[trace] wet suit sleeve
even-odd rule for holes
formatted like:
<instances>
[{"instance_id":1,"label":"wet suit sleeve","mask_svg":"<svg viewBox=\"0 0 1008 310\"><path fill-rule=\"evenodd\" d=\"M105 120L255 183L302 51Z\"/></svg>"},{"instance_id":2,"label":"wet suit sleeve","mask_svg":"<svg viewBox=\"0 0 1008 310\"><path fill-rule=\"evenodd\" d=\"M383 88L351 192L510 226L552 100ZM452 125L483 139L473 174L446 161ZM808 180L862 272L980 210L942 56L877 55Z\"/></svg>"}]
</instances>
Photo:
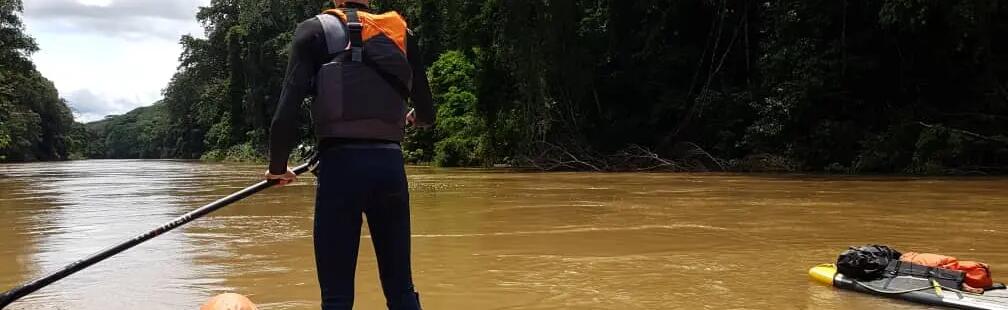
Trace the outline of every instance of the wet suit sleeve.
<instances>
[{"instance_id":1,"label":"wet suit sleeve","mask_svg":"<svg viewBox=\"0 0 1008 310\"><path fill-rule=\"evenodd\" d=\"M323 51L318 50L320 35L322 31L320 22L316 19L311 19L303 22L296 28L290 52L290 57L286 72L283 88L274 117L271 124L270 137L270 156L269 173L276 175L283 174L287 169L287 163L292 149L297 142L300 123L300 109L305 98L309 93L313 78L319 67L318 54Z\"/></svg>"},{"instance_id":2,"label":"wet suit sleeve","mask_svg":"<svg viewBox=\"0 0 1008 310\"><path fill-rule=\"evenodd\" d=\"M421 58L422 54L414 36L411 31L407 36L407 56L413 70L413 77L411 98L416 112L416 123L418 127L428 127L434 125L435 119L434 104L425 66Z\"/></svg>"}]
</instances>

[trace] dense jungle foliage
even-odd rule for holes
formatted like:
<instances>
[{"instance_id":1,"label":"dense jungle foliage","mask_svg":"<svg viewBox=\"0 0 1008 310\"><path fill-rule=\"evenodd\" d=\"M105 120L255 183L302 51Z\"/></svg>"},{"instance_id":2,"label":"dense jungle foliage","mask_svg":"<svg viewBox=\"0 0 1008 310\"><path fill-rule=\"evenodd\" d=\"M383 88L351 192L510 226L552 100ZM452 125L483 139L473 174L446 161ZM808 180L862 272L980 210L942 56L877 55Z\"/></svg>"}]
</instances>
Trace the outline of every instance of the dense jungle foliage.
<instances>
[{"instance_id":1,"label":"dense jungle foliage","mask_svg":"<svg viewBox=\"0 0 1008 310\"><path fill-rule=\"evenodd\" d=\"M28 57L39 49L34 40L26 34L19 14L23 8L21 0L0 0L0 161L60 160L86 157L89 134L82 124L74 122L72 113L64 100L60 98L53 83L39 73Z\"/></svg>"},{"instance_id":2,"label":"dense jungle foliage","mask_svg":"<svg viewBox=\"0 0 1008 310\"><path fill-rule=\"evenodd\" d=\"M437 103L438 124L434 130L411 130L404 144L409 160L444 165L484 166L506 164L547 169L612 170L694 170L876 172L917 173L1008 172L1008 40L1008 7L997 0L891 0L869 1L829 0L731 1L723 0L641 1L587 0L375 0L378 10L396 10L405 15L419 38ZM180 68L164 92L164 100L151 109L107 120L98 133L108 143L103 154L110 157L253 158L264 156L268 126L281 89L291 35L297 23L323 10L328 1L258 0L214 0L195 17L205 26L206 38L183 36ZM305 142L313 139L305 125Z\"/></svg>"}]
</instances>

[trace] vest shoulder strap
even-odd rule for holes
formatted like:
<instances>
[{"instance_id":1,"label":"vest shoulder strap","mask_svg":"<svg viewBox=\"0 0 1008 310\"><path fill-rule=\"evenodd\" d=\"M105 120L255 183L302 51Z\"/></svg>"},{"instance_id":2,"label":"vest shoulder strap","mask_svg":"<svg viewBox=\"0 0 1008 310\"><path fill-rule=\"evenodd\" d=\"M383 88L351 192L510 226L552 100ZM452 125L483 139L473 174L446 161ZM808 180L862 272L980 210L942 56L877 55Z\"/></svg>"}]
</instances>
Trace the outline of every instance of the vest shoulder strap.
<instances>
[{"instance_id":1,"label":"vest shoulder strap","mask_svg":"<svg viewBox=\"0 0 1008 310\"><path fill-rule=\"evenodd\" d=\"M360 20L356 9L346 9L344 11L347 17L347 30L350 42L351 54L351 60L355 62L359 62L363 61L363 25Z\"/></svg>"},{"instance_id":2,"label":"vest shoulder strap","mask_svg":"<svg viewBox=\"0 0 1008 310\"><path fill-rule=\"evenodd\" d=\"M346 51L349 44L348 40L349 40L343 24L338 17L325 13L324 13L317 16L321 24L326 39L328 54L332 55L341 53Z\"/></svg>"}]
</instances>

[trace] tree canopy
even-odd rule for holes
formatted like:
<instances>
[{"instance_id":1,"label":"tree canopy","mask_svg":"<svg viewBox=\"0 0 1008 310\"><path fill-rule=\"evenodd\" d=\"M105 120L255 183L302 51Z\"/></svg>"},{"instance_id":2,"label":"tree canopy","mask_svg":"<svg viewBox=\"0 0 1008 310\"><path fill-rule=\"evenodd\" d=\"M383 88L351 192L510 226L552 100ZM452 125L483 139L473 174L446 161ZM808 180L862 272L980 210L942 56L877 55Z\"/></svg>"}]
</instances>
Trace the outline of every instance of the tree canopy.
<instances>
[{"instance_id":1,"label":"tree canopy","mask_svg":"<svg viewBox=\"0 0 1008 310\"><path fill-rule=\"evenodd\" d=\"M60 98L54 85L37 71L29 56L38 50L35 41L25 33L20 14L23 9L22 0L0 0L0 161L59 160L73 157L82 158L87 155L82 150L85 144L87 132L82 125L74 122L72 113L64 100Z\"/></svg>"},{"instance_id":2,"label":"tree canopy","mask_svg":"<svg viewBox=\"0 0 1008 310\"><path fill-rule=\"evenodd\" d=\"M407 17L419 40L438 103L439 124L431 131L412 130L404 144L408 159L448 166L508 164L553 169L634 170L640 169L745 170L930 173L973 171L1004 171L1008 164L1008 105L1006 43L999 39L1008 35L1008 9L996 0L886 0L878 1L816 0L742 1L712 0L673 1L555 0L385 0L376 2L378 10L397 10ZM164 121L150 122L152 138L132 147L158 151L114 153L186 158L264 156L268 125L279 97L292 31L298 23L324 10L326 1L214 0L196 16L206 29L206 38L182 37L181 67L163 93ZM310 127L304 126L304 139L311 141Z\"/></svg>"}]
</instances>

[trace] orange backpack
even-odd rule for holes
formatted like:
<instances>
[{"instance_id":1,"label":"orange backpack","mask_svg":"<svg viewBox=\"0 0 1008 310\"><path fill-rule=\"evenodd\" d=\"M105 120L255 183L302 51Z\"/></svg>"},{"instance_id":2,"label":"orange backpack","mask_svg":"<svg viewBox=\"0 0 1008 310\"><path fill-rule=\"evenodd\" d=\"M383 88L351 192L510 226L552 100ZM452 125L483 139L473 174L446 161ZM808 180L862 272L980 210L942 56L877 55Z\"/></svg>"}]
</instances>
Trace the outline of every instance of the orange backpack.
<instances>
[{"instance_id":1,"label":"orange backpack","mask_svg":"<svg viewBox=\"0 0 1008 310\"><path fill-rule=\"evenodd\" d=\"M989 288L993 286L993 282L988 264L970 261L959 261L954 257L934 254L909 252L902 255L900 260L903 261L926 266L961 271L965 273L964 283L975 288Z\"/></svg>"},{"instance_id":2,"label":"orange backpack","mask_svg":"<svg viewBox=\"0 0 1008 310\"><path fill-rule=\"evenodd\" d=\"M380 14L375 14L362 11L352 10L362 27L361 31L362 40L366 42L377 36L383 36L394 43L401 50L403 54L407 54L406 37L408 30L406 22L404 18L396 12L392 11ZM326 14L331 14L337 16L344 23L351 22L351 18L346 12L351 10L337 9L331 9L324 12Z\"/></svg>"}]
</instances>

